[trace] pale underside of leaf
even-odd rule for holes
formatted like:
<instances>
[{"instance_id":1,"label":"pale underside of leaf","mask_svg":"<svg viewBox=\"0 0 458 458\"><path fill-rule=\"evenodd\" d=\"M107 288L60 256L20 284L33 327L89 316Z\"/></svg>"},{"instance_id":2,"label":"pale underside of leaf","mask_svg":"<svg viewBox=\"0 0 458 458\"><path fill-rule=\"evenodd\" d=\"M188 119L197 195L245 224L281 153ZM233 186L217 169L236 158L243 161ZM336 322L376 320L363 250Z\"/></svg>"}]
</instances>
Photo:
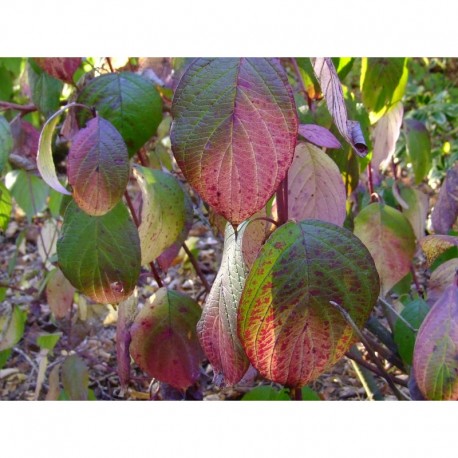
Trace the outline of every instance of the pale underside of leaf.
<instances>
[{"instance_id":1,"label":"pale underside of leaf","mask_svg":"<svg viewBox=\"0 0 458 458\"><path fill-rule=\"evenodd\" d=\"M237 334L237 313L239 302L243 289L247 272L243 258L241 247L246 227L246 223L240 227L236 236L232 226L228 222L225 232L225 242L221 266L205 303L201 318L197 326L197 333L203 349L213 368L215 376L215 380L220 381L227 385L232 385L239 382L249 367L249 363Z\"/></svg>"},{"instance_id":2,"label":"pale underside of leaf","mask_svg":"<svg viewBox=\"0 0 458 458\"><path fill-rule=\"evenodd\" d=\"M271 59L244 59L197 59L190 66L182 78L175 94L172 109L174 119L171 132L172 149L179 165L189 182L208 203L233 224L239 224L264 206L285 176L293 157L298 127L297 115L291 89L280 66Z\"/></svg>"},{"instance_id":3,"label":"pale underside of leaf","mask_svg":"<svg viewBox=\"0 0 458 458\"><path fill-rule=\"evenodd\" d=\"M296 146L295 157L288 173L288 197L289 217L297 221L308 219L318 219L342 226L346 216L346 194L345 185L338 167L321 149L309 143L300 143Z\"/></svg>"},{"instance_id":4,"label":"pale underside of leaf","mask_svg":"<svg viewBox=\"0 0 458 458\"><path fill-rule=\"evenodd\" d=\"M298 129L298 133L302 136L309 142L321 147L330 148L341 148L341 144L333 134L327 129L321 126L312 124L301 124Z\"/></svg>"},{"instance_id":5,"label":"pale underside of leaf","mask_svg":"<svg viewBox=\"0 0 458 458\"><path fill-rule=\"evenodd\" d=\"M327 106L340 133L344 138L353 148L358 155L363 157L368 154L368 150L359 122L348 120L347 110L343 94L342 87L333 63L330 58L313 58L312 63L316 76L320 84Z\"/></svg>"}]
</instances>

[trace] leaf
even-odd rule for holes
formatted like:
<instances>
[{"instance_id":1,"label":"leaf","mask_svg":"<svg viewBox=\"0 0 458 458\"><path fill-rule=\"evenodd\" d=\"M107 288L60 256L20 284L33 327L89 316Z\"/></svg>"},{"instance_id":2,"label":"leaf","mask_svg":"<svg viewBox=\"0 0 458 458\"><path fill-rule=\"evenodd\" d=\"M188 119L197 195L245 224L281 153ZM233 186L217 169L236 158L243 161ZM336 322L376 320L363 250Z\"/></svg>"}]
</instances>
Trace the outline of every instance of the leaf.
<instances>
[{"instance_id":1,"label":"leaf","mask_svg":"<svg viewBox=\"0 0 458 458\"><path fill-rule=\"evenodd\" d=\"M102 216L95 217L85 214L73 201L68 205L65 215L60 237L57 242L57 250L59 267L72 285L95 301L102 303L117 303L129 297L135 287L140 271L140 243L137 230L125 206L120 202L109 212Z\"/></svg>"},{"instance_id":2,"label":"leaf","mask_svg":"<svg viewBox=\"0 0 458 458\"><path fill-rule=\"evenodd\" d=\"M59 108L60 97L63 87L63 83L44 72L32 59L28 59L27 72L29 84L31 92L31 97L34 104L45 117L47 118Z\"/></svg>"},{"instance_id":3,"label":"leaf","mask_svg":"<svg viewBox=\"0 0 458 458\"><path fill-rule=\"evenodd\" d=\"M6 231L10 218L12 209L12 205L11 196L8 190L2 182L0 182L0 231Z\"/></svg>"},{"instance_id":4,"label":"leaf","mask_svg":"<svg viewBox=\"0 0 458 458\"><path fill-rule=\"evenodd\" d=\"M437 234L447 234L456 222L458 217L458 164L455 164L455 166L447 171L446 177L440 189L438 198L431 215L432 226Z\"/></svg>"},{"instance_id":5,"label":"leaf","mask_svg":"<svg viewBox=\"0 0 458 458\"><path fill-rule=\"evenodd\" d=\"M309 58L296 58L296 61L300 70L300 73L304 83L308 96L313 100L319 99L321 96L320 87L318 82L316 79L312 65Z\"/></svg>"},{"instance_id":6,"label":"leaf","mask_svg":"<svg viewBox=\"0 0 458 458\"><path fill-rule=\"evenodd\" d=\"M373 151L371 163L374 170L384 169L387 168L395 151L396 143L399 137L402 124L404 111L402 103L398 102L381 117L375 125L373 133Z\"/></svg>"},{"instance_id":7,"label":"leaf","mask_svg":"<svg viewBox=\"0 0 458 458\"><path fill-rule=\"evenodd\" d=\"M414 375L419 388L423 395L429 400L458 400L458 285L455 281L444 293L431 309L422 324L418 333L415 345L413 364Z\"/></svg>"},{"instance_id":8,"label":"leaf","mask_svg":"<svg viewBox=\"0 0 458 458\"><path fill-rule=\"evenodd\" d=\"M262 376L284 385L294 387L303 386L330 368L344 355L356 338L351 327L342 316L329 302L334 301L346 309L358 326L364 324L376 302L379 292L379 280L375 265L367 249L350 231L326 222L315 220L307 220L299 223L288 222L276 230L265 243L247 278L240 302L238 316L238 334L249 360Z\"/></svg>"},{"instance_id":9,"label":"leaf","mask_svg":"<svg viewBox=\"0 0 458 458\"><path fill-rule=\"evenodd\" d=\"M429 199L428 195L417 189L403 186L400 191L401 198L408 204L408 208L403 210L403 213L410 223L414 231L416 239L419 240L424 237L425 233L426 223L429 207Z\"/></svg>"},{"instance_id":10,"label":"leaf","mask_svg":"<svg viewBox=\"0 0 458 458\"><path fill-rule=\"evenodd\" d=\"M68 155L67 166L68 180L73 189L73 197L80 208L88 214L96 216L103 215L112 209L121 199L127 186L130 170L129 159L127 148L121 135L111 123L97 116L88 122L86 128L82 129L75 135Z\"/></svg>"},{"instance_id":11,"label":"leaf","mask_svg":"<svg viewBox=\"0 0 458 458\"><path fill-rule=\"evenodd\" d=\"M415 251L415 235L410 224L404 215L397 210L381 203L372 203L364 208L356 217L354 221L354 233L366 246L374 259L381 281L383 294L385 294L410 271L411 264Z\"/></svg>"},{"instance_id":12,"label":"leaf","mask_svg":"<svg viewBox=\"0 0 458 458\"><path fill-rule=\"evenodd\" d=\"M296 146L295 157L288 173L288 199L289 217L297 221L305 219L318 219L342 226L346 216L346 190L338 166L321 149L308 143L300 143Z\"/></svg>"},{"instance_id":13,"label":"leaf","mask_svg":"<svg viewBox=\"0 0 458 458\"><path fill-rule=\"evenodd\" d=\"M103 75L95 78L83 89L78 98L78 102L95 108L99 115L113 124L123 137L131 157L154 135L162 119L162 101L160 96L153 84L141 76L130 72L122 72ZM86 118L81 118L82 123Z\"/></svg>"},{"instance_id":14,"label":"leaf","mask_svg":"<svg viewBox=\"0 0 458 458\"><path fill-rule=\"evenodd\" d=\"M197 59L188 67L175 92L172 107L173 122L170 135L174 155L189 184L219 213L233 224L237 225L264 207L285 176L293 158L298 126L296 110L292 92L283 69L272 59L246 59L220 58L216 59Z\"/></svg>"},{"instance_id":15,"label":"leaf","mask_svg":"<svg viewBox=\"0 0 458 458\"><path fill-rule=\"evenodd\" d=\"M16 167L21 168L27 171L34 172L37 170L37 155L40 133L32 124L19 118L17 118L11 122L11 131L14 143L13 150L10 155L9 158L10 163Z\"/></svg>"},{"instance_id":16,"label":"leaf","mask_svg":"<svg viewBox=\"0 0 458 458\"><path fill-rule=\"evenodd\" d=\"M10 153L11 153L13 146L13 139L9 123L4 117L5 116L0 115L0 173L2 172L7 162Z\"/></svg>"},{"instance_id":17,"label":"leaf","mask_svg":"<svg viewBox=\"0 0 458 458\"><path fill-rule=\"evenodd\" d=\"M10 314L4 315L0 321L1 326L0 331L0 352L14 347L20 340L23 337L25 325L27 318L27 312L22 310L18 306L14 305Z\"/></svg>"},{"instance_id":18,"label":"leaf","mask_svg":"<svg viewBox=\"0 0 458 458\"><path fill-rule=\"evenodd\" d=\"M180 184L171 174L158 170L154 170L139 166L135 166L134 173L142 194L142 201L141 222L138 229L141 244L142 266L154 260L166 249L174 244L184 229L189 206L192 205L188 197Z\"/></svg>"},{"instance_id":19,"label":"leaf","mask_svg":"<svg viewBox=\"0 0 458 458\"><path fill-rule=\"evenodd\" d=\"M320 401L321 399L319 395L313 390L310 387L306 386L302 388L302 400L305 401Z\"/></svg>"},{"instance_id":20,"label":"leaf","mask_svg":"<svg viewBox=\"0 0 458 458\"><path fill-rule=\"evenodd\" d=\"M47 351L52 351L60 339L63 333L59 332L57 333L52 333L54 334L46 333L39 333L41 334L36 338L37 344L41 349L49 350Z\"/></svg>"},{"instance_id":21,"label":"leaf","mask_svg":"<svg viewBox=\"0 0 458 458\"><path fill-rule=\"evenodd\" d=\"M363 58L360 83L363 103L368 110L372 112L371 117L373 123L382 116L389 109L395 104L401 100L404 94L408 77L407 58Z\"/></svg>"},{"instance_id":22,"label":"leaf","mask_svg":"<svg viewBox=\"0 0 458 458\"><path fill-rule=\"evenodd\" d=\"M59 386L59 373L61 366L62 365L58 364L57 365L53 367L49 374L48 378L48 382L49 388L45 399L48 401L53 400L58 400L59 396L60 389Z\"/></svg>"},{"instance_id":23,"label":"leaf","mask_svg":"<svg viewBox=\"0 0 458 458\"><path fill-rule=\"evenodd\" d=\"M330 151L326 153L337 165L339 169L343 179L345 186L347 196L351 196L352 192L356 190L359 183L359 179L360 173L359 168L358 157L353 152L352 148L349 145L343 152L337 151Z\"/></svg>"},{"instance_id":24,"label":"leaf","mask_svg":"<svg viewBox=\"0 0 458 458\"><path fill-rule=\"evenodd\" d=\"M332 58L332 61L336 69L339 79L342 80L347 76L351 69L355 60L355 58L349 57L341 57L339 58Z\"/></svg>"},{"instance_id":25,"label":"leaf","mask_svg":"<svg viewBox=\"0 0 458 458\"><path fill-rule=\"evenodd\" d=\"M321 126L312 124L301 124L298 129L298 133L302 136L309 142L315 145L327 148L341 148L341 144L333 134L327 129Z\"/></svg>"},{"instance_id":26,"label":"leaf","mask_svg":"<svg viewBox=\"0 0 458 458\"><path fill-rule=\"evenodd\" d=\"M270 386L263 385L254 388L248 392L244 394L241 400L244 401L278 401L291 400L287 389L283 389L279 390L276 388Z\"/></svg>"},{"instance_id":27,"label":"leaf","mask_svg":"<svg viewBox=\"0 0 458 458\"><path fill-rule=\"evenodd\" d=\"M76 71L79 67L82 61L80 57L74 58L59 57L55 58L34 58L35 62L48 74L55 78L63 81L70 84L73 84L73 76Z\"/></svg>"},{"instance_id":28,"label":"leaf","mask_svg":"<svg viewBox=\"0 0 458 458\"><path fill-rule=\"evenodd\" d=\"M200 372L200 363L203 358L203 354L196 334L196 326L201 314L201 310L197 302L186 296L177 292L161 288L143 308L138 314L131 328L132 340L130 350L132 357L142 370L151 376L178 389L185 390L198 379Z\"/></svg>"},{"instance_id":29,"label":"leaf","mask_svg":"<svg viewBox=\"0 0 458 458\"><path fill-rule=\"evenodd\" d=\"M312 58L312 64L326 101L327 106L339 131L344 138L353 148L357 155L363 157L367 155L368 149L361 131L360 122L348 120L347 110L344 99L341 84L334 66L330 58Z\"/></svg>"},{"instance_id":30,"label":"leaf","mask_svg":"<svg viewBox=\"0 0 458 458\"><path fill-rule=\"evenodd\" d=\"M221 265L204 306L201 317L197 325L197 334L203 350L213 368L214 380L230 386L240 381L248 369L249 363L237 334L237 310L245 282L247 271L243 258L241 247L246 227L245 223L240 227L236 235L232 226L228 222L225 232L224 248Z\"/></svg>"},{"instance_id":31,"label":"leaf","mask_svg":"<svg viewBox=\"0 0 458 458\"><path fill-rule=\"evenodd\" d=\"M62 365L62 381L65 392L67 395L69 400L88 400L88 396L89 376L88 369L84 361L77 355L74 354L67 357Z\"/></svg>"},{"instance_id":32,"label":"leaf","mask_svg":"<svg viewBox=\"0 0 458 458\"><path fill-rule=\"evenodd\" d=\"M407 149L413 169L415 177L415 184L421 183L428 173L432 166L431 149L431 143L428 131L423 123L414 119L405 120L406 130L406 143Z\"/></svg>"},{"instance_id":33,"label":"leaf","mask_svg":"<svg viewBox=\"0 0 458 458\"><path fill-rule=\"evenodd\" d=\"M59 120L61 114L69 107L67 106L53 114L46 122L43 127L39 140L37 159L37 166L40 173L45 182L53 189L63 194L69 195L71 194L58 180L52 154L52 141L54 130Z\"/></svg>"},{"instance_id":34,"label":"leaf","mask_svg":"<svg viewBox=\"0 0 458 458\"><path fill-rule=\"evenodd\" d=\"M452 283L456 273L458 270L458 258L448 260L439 266L432 272L428 282L427 293L427 300L428 304L433 305L443 294L448 286Z\"/></svg>"},{"instance_id":35,"label":"leaf","mask_svg":"<svg viewBox=\"0 0 458 458\"><path fill-rule=\"evenodd\" d=\"M50 272L46 286L46 295L49 307L51 311L57 319L62 319L68 316L73 304L75 289L65 277L60 269L56 268Z\"/></svg>"},{"instance_id":36,"label":"leaf","mask_svg":"<svg viewBox=\"0 0 458 458\"><path fill-rule=\"evenodd\" d=\"M49 189L45 182L41 178L21 170L13 170L6 175L5 180L5 185L16 202L26 215L29 221L38 213L42 212L46 207L46 200L49 193Z\"/></svg>"},{"instance_id":37,"label":"leaf","mask_svg":"<svg viewBox=\"0 0 458 458\"><path fill-rule=\"evenodd\" d=\"M451 236L445 235L430 235L425 237L424 237L419 241L420 245L426 256L428 267L430 267L436 259L436 258L449 249L453 247L458 247L458 237Z\"/></svg>"},{"instance_id":38,"label":"leaf","mask_svg":"<svg viewBox=\"0 0 458 458\"><path fill-rule=\"evenodd\" d=\"M394 330L394 340L398 349L399 354L404 362L409 365L412 365L412 361L416 335L402 320L398 318L395 323ZM409 302L403 309L400 316L409 323L414 329L418 329L429 311L429 306L423 299L418 298Z\"/></svg>"}]
</instances>

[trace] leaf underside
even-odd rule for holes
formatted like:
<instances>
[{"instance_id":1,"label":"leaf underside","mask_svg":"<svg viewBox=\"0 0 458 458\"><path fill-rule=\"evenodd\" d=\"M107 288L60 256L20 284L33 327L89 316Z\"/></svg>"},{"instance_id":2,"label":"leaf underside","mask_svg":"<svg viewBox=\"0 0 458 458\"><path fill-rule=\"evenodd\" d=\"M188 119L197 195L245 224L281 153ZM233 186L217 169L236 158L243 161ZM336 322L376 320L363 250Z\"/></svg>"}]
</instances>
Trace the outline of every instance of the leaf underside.
<instances>
[{"instance_id":1,"label":"leaf underside","mask_svg":"<svg viewBox=\"0 0 458 458\"><path fill-rule=\"evenodd\" d=\"M172 150L179 165L188 181L204 199L231 223L239 224L262 208L273 194L285 176L293 158L298 128L297 114L292 91L282 68L273 59L221 58L217 59L197 59L188 67L175 92L172 108L173 122L171 130Z\"/></svg>"},{"instance_id":2,"label":"leaf underside","mask_svg":"<svg viewBox=\"0 0 458 458\"><path fill-rule=\"evenodd\" d=\"M316 220L306 220L299 223L288 222L273 233L261 250L260 254L248 276L240 303L238 318L238 332L246 353L253 366L266 378L291 387L303 386L334 365L344 354L355 340L353 330L339 312L328 302L333 301L345 308L358 326L363 326L378 297L380 284L375 265L367 249L351 232L332 224Z\"/></svg>"}]
</instances>

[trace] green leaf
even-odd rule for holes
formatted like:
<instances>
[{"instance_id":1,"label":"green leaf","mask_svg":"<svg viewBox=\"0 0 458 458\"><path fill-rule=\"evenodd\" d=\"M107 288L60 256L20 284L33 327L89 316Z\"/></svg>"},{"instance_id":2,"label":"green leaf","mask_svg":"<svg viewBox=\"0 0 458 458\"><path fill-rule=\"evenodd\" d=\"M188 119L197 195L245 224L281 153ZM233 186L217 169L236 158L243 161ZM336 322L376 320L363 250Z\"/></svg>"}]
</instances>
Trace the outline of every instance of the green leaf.
<instances>
[{"instance_id":1,"label":"green leaf","mask_svg":"<svg viewBox=\"0 0 458 458\"><path fill-rule=\"evenodd\" d=\"M9 154L10 154L13 148L13 139L9 123L4 117L5 116L0 115L0 173L2 172L7 162Z\"/></svg>"},{"instance_id":2,"label":"green leaf","mask_svg":"<svg viewBox=\"0 0 458 458\"><path fill-rule=\"evenodd\" d=\"M37 337L37 342L38 346L42 349L45 349L49 351L52 351L60 339L63 333L59 332L54 334L46 333L42 333L38 336Z\"/></svg>"},{"instance_id":3,"label":"green leaf","mask_svg":"<svg viewBox=\"0 0 458 458\"><path fill-rule=\"evenodd\" d=\"M89 374L88 369L84 361L77 355L74 354L67 357L62 365L62 381L66 396L64 399L73 400L88 400L88 396Z\"/></svg>"},{"instance_id":4,"label":"green leaf","mask_svg":"<svg viewBox=\"0 0 458 458\"><path fill-rule=\"evenodd\" d=\"M2 369L8 360L11 355L12 351L12 348L1 351L0 352L0 369Z\"/></svg>"},{"instance_id":5,"label":"green leaf","mask_svg":"<svg viewBox=\"0 0 458 458\"><path fill-rule=\"evenodd\" d=\"M415 235L409 222L401 212L387 205L379 203L372 203L363 209L354 220L354 233L366 246L374 259L381 281L383 294L385 294L400 280L409 272L415 251Z\"/></svg>"},{"instance_id":6,"label":"green leaf","mask_svg":"<svg viewBox=\"0 0 458 458\"><path fill-rule=\"evenodd\" d=\"M380 285L375 265L367 249L350 231L326 222L315 220L306 220L299 223L289 222L274 231L263 247L247 278L239 307L238 322L238 333L248 357L255 368L266 378L291 387L303 386L333 366L348 350L356 337L351 327L330 301L334 301L346 309L358 326L364 324L377 300Z\"/></svg>"},{"instance_id":7,"label":"green leaf","mask_svg":"<svg viewBox=\"0 0 458 458\"><path fill-rule=\"evenodd\" d=\"M233 224L237 225L264 207L286 175L293 158L298 128L296 109L292 92L283 69L274 59L227 58L207 59L194 60L181 79L174 96L172 107L173 122L170 135L173 153L188 182L215 210Z\"/></svg>"},{"instance_id":8,"label":"green leaf","mask_svg":"<svg viewBox=\"0 0 458 458\"><path fill-rule=\"evenodd\" d=\"M402 198L409 207L403 210L403 213L410 223L414 231L416 239L419 240L425 236L426 223L429 207L429 196L421 191L410 187L402 186L400 192Z\"/></svg>"},{"instance_id":9,"label":"green leaf","mask_svg":"<svg viewBox=\"0 0 458 458\"><path fill-rule=\"evenodd\" d=\"M72 187L74 200L82 210L91 215L97 216L105 214L110 210L121 200L128 183L130 171L130 166L127 148L121 135L111 123L97 116L88 122L86 127L82 129L74 136L67 160L67 170L69 183Z\"/></svg>"},{"instance_id":10,"label":"green leaf","mask_svg":"<svg viewBox=\"0 0 458 458\"><path fill-rule=\"evenodd\" d=\"M332 58L332 60L336 69L339 79L342 80L346 77L352 68L355 58L349 57L342 57L338 58Z\"/></svg>"},{"instance_id":11,"label":"green leaf","mask_svg":"<svg viewBox=\"0 0 458 458\"><path fill-rule=\"evenodd\" d=\"M3 182L0 182L0 231L6 231L10 218L12 209L12 205L11 196L8 190L5 186Z\"/></svg>"},{"instance_id":12,"label":"green leaf","mask_svg":"<svg viewBox=\"0 0 458 458\"><path fill-rule=\"evenodd\" d=\"M315 76L312 65L309 58L296 58L297 63L300 70L301 77L303 78L304 83L308 96L312 99L317 99L320 95L321 91L320 86Z\"/></svg>"},{"instance_id":13,"label":"green leaf","mask_svg":"<svg viewBox=\"0 0 458 458\"><path fill-rule=\"evenodd\" d=\"M305 401L320 401L321 399L317 393L309 387L307 386L306 386L302 388L302 400Z\"/></svg>"},{"instance_id":14,"label":"green leaf","mask_svg":"<svg viewBox=\"0 0 458 458\"><path fill-rule=\"evenodd\" d=\"M269 386L264 385L262 386L258 386L246 393L244 395L241 400L244 401L278 401L291 400L287 389L279 389Z\"/></svg>"},{"instance_id":15,"label":"green leaf","mask_svg":"<svg viewBox=\"0 0 458 458\"><path fill-rule=\"evenodd\" d=\"M399 353L405 363L409 365L412 365L413 354L416 336L416 335L402 320L398 318L395 323L394 332L394 340L398 348ZM405 306L401 313L401 317L405 319L413 328L418 330L421 324L429 311L429 306L423 299L418 298L405 305Z\"/></svg>"},{"instance_id":16,"label":"green leaf","mask_svg":"<svg viewBox=\"0 0 458 458\"><path fill-rule=\"evenodd\" d=\"M204 352L213 368L215 379L218 383L222 382L228 385L233 385L240 381L248 369L249 363L237 334L237 312L240 298L244 287L247 270L244 262L241 248L246 227L245 222L240 226L236 235L232 226L228 222L225 232L224 248L221 265L206 301L202 312L202 316L197 325L197 333Z\"/></svg>"},{"instance_id":17,"label":"green leaf","mask_svg":"<svg viewBox=\"0 0 458 458\"><path fill-rule=\"evenodd\" d=\"M406 130L406 141L407 149L413 169L415 178L415 184L420 184L427 175L430 170L432 165L431 148L431 142L430 137L425 125L421 122L413 119L405 120Z\"/></svg>"},{"instance_id":18,"label":"green leaf","mask_svg":"<svg viewBox=\"0 0 458 458\"><path fill-rule=\"evenodd\" d=\"M454 282L444 293L431 309L423 322L417 335L414 352L413 367L415 378L418 386L425 398L432 400L458 400L458 282L456 276Z\"/></svg>"},{"instance_id":19,"label":"green leaf","mask_svg":"<svg viewBox=\"0 0 458 458\"><path fill-rule=\"evenodd\" d=\"M11 315L4 315L5 320L0 321L1 326L0 333L0 351L3 351L7 349L11 348L19 342L22 337L24 333L25 324L27 319L27 312L22 310L17 306L13 306L12 310Z\"/></svg>"},{"instance_id":20,"label":"green leaf","mask_svg":"<svg viewBox=\"0 0 458 458\"><path fill-rule=\"evenodd\" d=\"M93 79L83 90L78 97L78 102L95 108L99 115L113 124L116 129L120 132L128 148L129 156L132 157L155 133L162 119L162 99L152 83L141 76L130 72L122 72L103 75Z\"/></svg>"},{"instance_id":21,"label":"green leaf","mask_svg":"<svg viewBox=\"0 0 458 458\"><path fill-rule=\"evenodd\" d=\"M27 69L28 79L32 96L32 101L42 114L47 118L59 108L60 97L63 87L63 83L43 71L33 60L29 59L28 62Z\"/></svg>"},{"instance_id":22,"label":"green leaf","mask_svg":"<svg viewBox=\"0 0 458 458\"><path fill-rule=\"evenodd\" d=\"M138 314L131 328L132 341L130 347L131 355L140 368L151 376L178 389L185 390L195 382L200 374L200 363L204 356L200 347L196 332L196 326L201 314L201 308L194 300L180 293L161 288L156 293L148 304L144 306Z\"/></svg>"},{"instance_id":23,"label":"green leaf","mask_svg":"<svg viewBox=\"0 0 458 458\"><path fill-rule=\"evenodd\" d=\"M138 229L141 245L142 265L146 265L157 258L161 253L175 243L185 226L188 207L192 207L192 203L178 180L168 173L139 166L135 166L134 173L142 194L142 201L141 222Z\"/></svg>"},{"instance_id":24,"label":"green leaf","mask_svg":"<svg viewBox=\"0 0 458 458\"><path fill-rule=\"evenodd\" d=\"M118 203L111 211L102 216L91 216L84 213L73 201L68 205L65 215L61 235L57 243L57 250L59 266L66 277L72 285L97 302L106 303L117 303L130 296L136 284L140 271L140 243L137 230L122 202Z\"/></svg>"},{"instance_id":25,"label":"green leaf","mask_svg":"<svg viewBox=\"0 0 458 458\"><path fill-rule=\"evenodd\" d=\"M334 161L319 148L309 143L297 143L294 160L288 172L288 196L289 218L299 221L305 219L318 219L342 226L346 216L346 189L338 167Z\"/></svg>"},{"instance_id":26,"label":"green leaf","mask_svg":"<svg viewBox=\"0 0 458 458\"><path fill-rule=\"evenodd\" d=\"M45 210L47 197L49 193L49 188L42 179L23 170L13 170L6 175L5 180L5 184L11 195L19 206L25 213L29 221L36 215L44 210Z\"/></svg>"},{"instance_id":27,"label":"green leaf","mask_svg":"<svg viewBox=\"0 0 458 458\"><path fill-rule=\"evenodd\" d=\"M10 73L7 69L3 68L0 67L0 100L4 100L9 101L13 94L13 79Z\"/></svg>"},{"instance_id":28,"label":"green leaf","mask_svg":"<svg viewBox=\"0 0 458 458\"><path fill-rule=\"evenodd\" d=\"M372 112L371 120L374 124L388 109L401 100L404 94L408 77L407 58L362 58L362 64L360 85L362 93L363 102L367 109Z\"/></svg>"}]
</instances>

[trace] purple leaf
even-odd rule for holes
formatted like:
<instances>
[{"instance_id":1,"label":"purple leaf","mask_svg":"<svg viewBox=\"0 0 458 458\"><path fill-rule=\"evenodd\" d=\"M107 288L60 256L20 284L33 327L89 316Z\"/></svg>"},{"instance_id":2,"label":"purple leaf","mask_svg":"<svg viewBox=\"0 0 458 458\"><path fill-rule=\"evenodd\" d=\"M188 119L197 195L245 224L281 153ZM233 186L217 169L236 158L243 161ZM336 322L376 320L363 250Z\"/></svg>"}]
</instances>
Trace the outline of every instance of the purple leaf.
<instances>
[{"instance_id":1,"label":"purple leaf","mask_svg":"<svg viewBox=\"0 0 458 458\"><path fill-rule=\"evenodd\" d=\"M321 126L312 124L306 124L308 125L300 124L298 130L299 134L303 136L309 142L321 147L330 148L341 148L341 144L333 134L327 129Z\"/></svg>"},{"instance_id":2,"label":"purple leaf","mask_svg":"<svg viewBox=\"0 0 458 458\"><path fill-rule=\"evenodd\" d=\"M432 226L437 234L447 234L456 222L458 215L458 163L453 168L448 171L445 179L440 190L438 199L431 214Z\"/></svg>"},{"instance_id":3,"label":"purple leaf","mask_svg":"<svg viewBox=\"0 0 458 458\"><path fill-rule=\"evenodd\" d=\"M59 79L70 84L73 84L73 76L76 71L79 67L82 61L82 58L64 58L61 57L57 58L35 58L36 63L47 73L55 78Z\"/></svg>"},{"instance_id":4,"label":"purple leaf","mask_svg":"<svg viewBox=\"0 0 458 458\"><path fill-rule=\"evenodd\" d=\"M333 63L330 58L312 58L312 64L326 101L328 109L331 114L340 133L353 148L358 155L362 157L367 156L368 150L359 122L348 120L347 110L340 81Z\"/></svg>"}]
</instances>

